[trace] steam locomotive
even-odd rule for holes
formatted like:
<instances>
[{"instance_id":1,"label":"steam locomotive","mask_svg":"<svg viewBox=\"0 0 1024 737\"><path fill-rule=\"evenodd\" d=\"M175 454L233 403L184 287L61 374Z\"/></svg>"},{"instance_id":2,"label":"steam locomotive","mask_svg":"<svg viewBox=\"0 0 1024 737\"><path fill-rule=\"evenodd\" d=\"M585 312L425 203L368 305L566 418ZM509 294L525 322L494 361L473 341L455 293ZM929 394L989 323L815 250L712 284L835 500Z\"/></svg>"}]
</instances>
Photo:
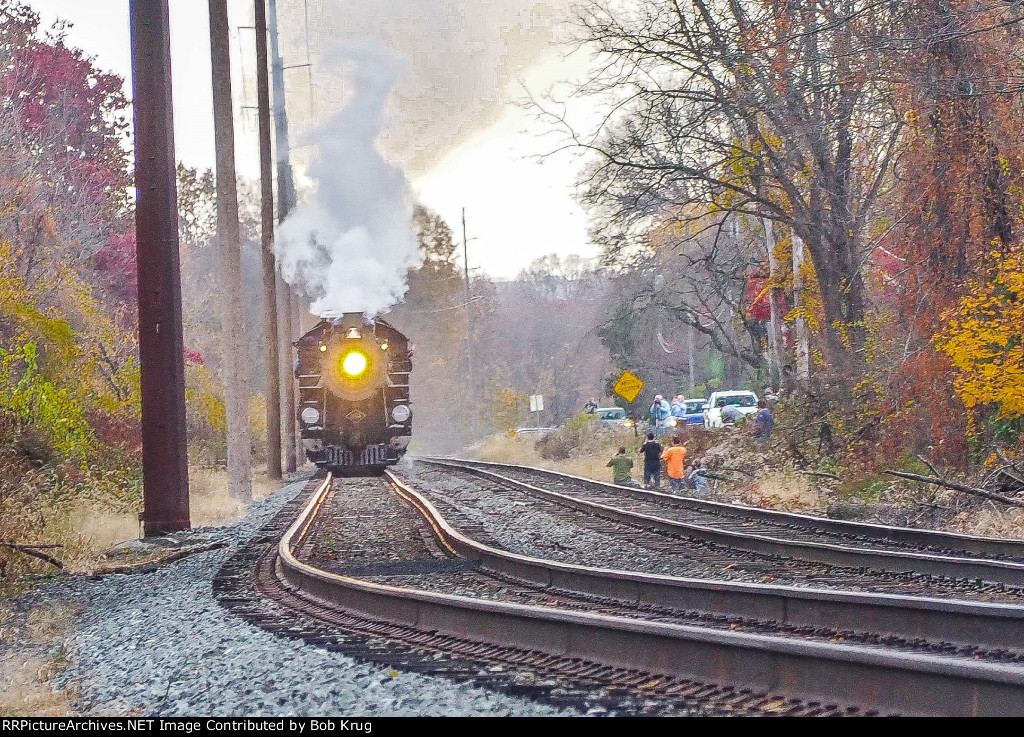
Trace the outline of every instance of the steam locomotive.
<instances>
[{"instance_id":1,"label":"steam locomotive","mask_svg":"<svg viewBox=\"0 0 1024 737\"><path fill-rule=\"evenodd\" d=\"M304 451L311 462L340 474L355 475L379 473L404 455L411 437L412 414L410 400L411 353L407 338L384 320L371 320L361 313L345 313L340 317L322 320L295 343L298 357L296 371L299 389L298 417Z\"/></svg>"}]
</instances>

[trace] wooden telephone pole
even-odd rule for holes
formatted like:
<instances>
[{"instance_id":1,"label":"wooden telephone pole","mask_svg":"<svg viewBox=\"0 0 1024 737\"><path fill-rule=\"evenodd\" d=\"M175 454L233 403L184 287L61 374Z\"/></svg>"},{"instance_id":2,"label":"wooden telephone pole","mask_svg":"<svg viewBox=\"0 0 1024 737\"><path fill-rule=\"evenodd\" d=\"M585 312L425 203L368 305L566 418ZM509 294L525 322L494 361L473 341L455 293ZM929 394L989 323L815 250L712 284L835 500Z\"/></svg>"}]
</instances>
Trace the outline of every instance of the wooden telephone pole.
<instances>
[{"instance_id":1,"label":"wooden telephone pole","mask_svg":"<svg viewBox=\"0 0 1024 737\"><path fill-rule=\"evenodd\" d=\"M267 339L267 364L265 373L267 441L267 470L269 479L282 479L281 396L281 382L276 279L276 264L273 250L274 234L274 205L270 105L270 98L266 0L255 0L255 22L257 73L257 99L261 184L261 243L263 286L262 292L264 321Z\"/></svg>"},{"instance_id":2,"label":"wooden telephone pole","mask_svg":"<svg viewBox=\"0 0 1024 737\"><path fill-rule=\"evenodd\" d=\"M229 18L226 0L209 0L210 31L216 171L217 234L221 273L222 325L222 377L225 387L228 489L232 498L245 501L252 499L248 374L241 268L241 245L236 178L234 116L231 84Z\"/></svg>"},{"instance_id":3,"label":"wooden telephone pole","mask_svg":"<svg viewBox=\"0 0 1024 737\"><path fill-rule=\"evenodd\" d=\"M142 450L144 493L143 525L147 537L190 528L184 370L175 155L174 151L168 0L130 0L134 117L139 336L142 407Z\"/></svg>"}]
</instances>

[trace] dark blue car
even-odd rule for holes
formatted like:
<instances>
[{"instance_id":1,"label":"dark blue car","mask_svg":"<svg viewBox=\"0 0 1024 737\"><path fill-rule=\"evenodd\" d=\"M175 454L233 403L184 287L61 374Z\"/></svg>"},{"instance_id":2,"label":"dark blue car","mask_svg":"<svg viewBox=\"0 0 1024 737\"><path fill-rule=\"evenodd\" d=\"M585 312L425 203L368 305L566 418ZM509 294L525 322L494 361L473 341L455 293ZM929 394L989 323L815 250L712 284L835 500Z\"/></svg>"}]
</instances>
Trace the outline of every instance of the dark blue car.
<instances>
[{"instance_id":1,"label":"dark blue car","mask_svg":"<svg viewBox=\"0 0 1024 737\"><path fill-rule=\"evenodd\" d=\"M687 425L704 425L703 409L707 399L690 399L685 401L685 414L683 419Z\"/></svg>"}]
</instances>

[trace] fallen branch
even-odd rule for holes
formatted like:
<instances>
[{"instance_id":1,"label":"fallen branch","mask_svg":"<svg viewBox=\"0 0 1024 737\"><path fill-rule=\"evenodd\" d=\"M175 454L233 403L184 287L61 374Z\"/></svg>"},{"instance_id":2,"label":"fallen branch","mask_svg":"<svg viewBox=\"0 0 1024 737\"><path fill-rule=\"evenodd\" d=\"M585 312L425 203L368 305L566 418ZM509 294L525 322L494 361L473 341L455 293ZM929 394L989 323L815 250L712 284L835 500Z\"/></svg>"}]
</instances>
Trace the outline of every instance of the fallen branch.
<instances>
[{"instance_id":1,"label":"fallen branch","mask_svg":"<svg viewBox=\"0 0 1024 737\"><path fill-rule=\"evenodd\" d=\"M1000 449L996 447L995 452L1001 461L1013 471L1006 468L999 469L999 472L1007 476L1024 487L1024 469L1020 469L1013 461L1006 457Z\"/></svg>"},{"instance_id":2,"label":"fallen branch","mask_svg":"<svg viewBox=\"0 0 1024 737\"><path fill-rule=\"evenodd\" d=\"M831 473L827 472L813 471L801 471L802 474L811 476L828 478L840 481L841 479L838 475Z\"/></svg>"},{"instance_id":3,"label":"fallen branch","mask_svg":"<svg viewBox=\"0 0 1024 737\"><path fill-rule=\"evenodd\" d=\"M44 545L34 546L8 542L0 542L1 546L44 561L62 570L65 567L62 561L38 550L37 548L46 548L63 547L58 545Z\"/></svg>"},{"instance_id":4,"label":"fallen branch","mask_svg":"<svg viewBox=\"0 0 1024 737\"><path fill-rule=\"evenodd\" d=\"M1014 471L1024 476L1024 468L1018 467L1016 463L1005 456L1005 454L997 447L995 451L997 455L1005 464L1010 466Z\"/></svg>"},{"instance_id":5,"label":"fallen branch","mask_svg":"<svg viewBox=\"0 0 1024 737\"><path fill-rule=\"evenodd\" d=\"M931 471L935 476L944 481L946 476L937 470L936 467L923 456L920 454L915 454L915 457L926 465Z\"/></svg>"},{"instance_id":6,"label":"fallen branch","mask_svg":"<svg viewBox=\"0 0 1024 737\"><path fill-rule=\"evenodd\" d=\"M104 567L82 574L88 577L97 578L112 574L128 574L149 573L155 571L162 565L180 560L186 557L216 549L225 547L229 544L224 541L210 543L183 548L157 558L127 564Z\"/></svg>"},{"instance_id":7,"label":"fallen branch","mask_svg":"<svg viewBox=\"0 0 1024 737\"><path fill-rule=\"evenodd\" d=\"M1024 508L1024 502L979 488L945 480L945 479L886 469L884 473L907 479L941 486L955 490L964 492L1009 505Z\"/></svg>"}]
</instances>

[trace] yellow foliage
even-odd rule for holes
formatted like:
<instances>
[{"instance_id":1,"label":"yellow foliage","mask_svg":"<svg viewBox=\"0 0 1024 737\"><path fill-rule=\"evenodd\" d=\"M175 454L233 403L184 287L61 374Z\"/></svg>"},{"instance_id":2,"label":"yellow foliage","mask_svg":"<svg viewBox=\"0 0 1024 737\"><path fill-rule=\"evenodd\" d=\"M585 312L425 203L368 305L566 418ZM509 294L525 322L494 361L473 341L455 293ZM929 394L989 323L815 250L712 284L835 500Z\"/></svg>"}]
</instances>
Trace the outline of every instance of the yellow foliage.
<instances>
[{"instance_id":1,"label":"yellow foliage","mask_svg":"<svg viewBox=\"0 0 1024 737\"><path fill-rule=\"evenodd\" d=\"M994 278L987 282L973 281L970 285L971 294L963 298L955 311L949 315L949 324L945 333L935 336L937 348L947 354L958 371L954 386L967 408L990 403L998 404L1000 416L1011 419L1024 415L1024 346L1022 342L1022 327L1024 323L1024 251L1019 249L1014 253L1005 256L995 253L991 254L997 261Z\"/></svg>"},{"instance_id":2,"label":"yellow foliage","mask_svg":"<svg viewBox=\"0 0 1024 737\"><path fill-rule=\"evenodd\" d=\"M218 435L225 435L227 426L226 419L226 412L222 388L208 369L204 366L189 367L187 374L186 399L188 409L196 413L197 419L206 424Z\"/></svg>"}]
</instances>

